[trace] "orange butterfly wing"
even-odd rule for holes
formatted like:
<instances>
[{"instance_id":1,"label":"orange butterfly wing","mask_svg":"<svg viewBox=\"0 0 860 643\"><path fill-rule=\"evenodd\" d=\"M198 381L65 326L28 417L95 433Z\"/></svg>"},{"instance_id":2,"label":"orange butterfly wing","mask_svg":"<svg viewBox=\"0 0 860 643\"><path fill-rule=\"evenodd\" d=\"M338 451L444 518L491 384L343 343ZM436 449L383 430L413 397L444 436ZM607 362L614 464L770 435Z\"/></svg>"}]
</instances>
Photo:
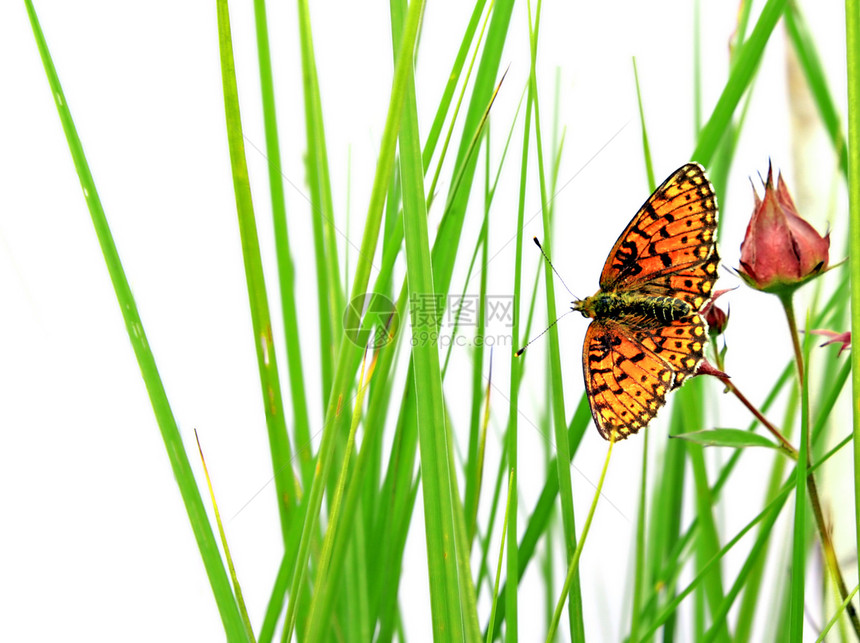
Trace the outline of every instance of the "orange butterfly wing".
<instances>
[{"instance_id":1,"label":"orange butterfly wing","mask_svg":"<svg viewBox=\"0 0 860 643\"><path fill-rule=\"evenodd\" d=\"M680 385L697 370L703 359L707 325L699 313L713 291L719 259L716 247L717 205L714 192L700 164L687 164L675 171L647 200L613 246L600 277L601 292L625 292L637 296L678 298L689 304L696 311L687 317L664 323L654 317L636 316L596 318L587 329L583 351L583 371L592 414L602 436L607 439L623 439L647 425L665 403L667 393Z\"/></svg>"},{"instance_id":2,"label":"orange butterfly wing","mask_svg":"<svg viewBox=\"0 0 860 643\"><path fill-rule=\"evenodd\" d=\"M717 206L714 191L700 165L692 163L677 169L648 199L620 236L610 252L600 277L600 286L603 291L635 291L640 294L656 296L671 296L686 301L698 311L709 297L717 277L718 254L716 248Z\"/></svg>"},{"instance_id":3,"label":"orange butterfly wing","mask_svg":"<svg viewBox=\"0 0 860 643\"><path fill-rule=\"evenodd\" d=\"M623 439L645 427L665 403L667 393L680 385L695 372L703 359L706 324L700 315L696 315L664 325L649 323L636 327L611 320L594 320L586 332L583 354L583 368L590 407L599 431L605 439Z\"/></svg>"}]
</instances>

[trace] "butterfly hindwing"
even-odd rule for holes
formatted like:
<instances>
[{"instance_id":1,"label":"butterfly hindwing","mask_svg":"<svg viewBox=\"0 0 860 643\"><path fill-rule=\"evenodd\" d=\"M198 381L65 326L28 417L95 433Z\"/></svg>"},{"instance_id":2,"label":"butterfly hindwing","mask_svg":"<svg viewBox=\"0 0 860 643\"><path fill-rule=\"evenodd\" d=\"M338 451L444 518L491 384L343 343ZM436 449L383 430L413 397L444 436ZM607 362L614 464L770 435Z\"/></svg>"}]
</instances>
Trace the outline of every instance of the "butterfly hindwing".
<instances>
[{"instance_id":1,"label":"butterfly hindwing","mask_svg":"<svg viewBox=\"0 0 860 643\"><path fill-rule=\"evenodd\" d=\"M583 350L583 369L587 392L593 416L600 432L607 439L623 439L646 426L664 404L669 391L680 386L699 366L704 356L705 321L698 315L666 325L645 324L635 328L609 320L594 320L587 330Z\"/></svg>"},{"instance_id":2,"label":"butterfly hindwing","mask_svg":"<svg viewBox=\"0 0 860 643\"><path fill-rule=\"evenodd\" d=\"M602 436L606 439L622 439L644 427L665 403L666 394L672 387L672 372L665 362L650 351L643 350L639 343L625 327L610 320L594 320L587 329L583 351L583 370L586 389L593 417Z\"/></svg>"}]
</instances>

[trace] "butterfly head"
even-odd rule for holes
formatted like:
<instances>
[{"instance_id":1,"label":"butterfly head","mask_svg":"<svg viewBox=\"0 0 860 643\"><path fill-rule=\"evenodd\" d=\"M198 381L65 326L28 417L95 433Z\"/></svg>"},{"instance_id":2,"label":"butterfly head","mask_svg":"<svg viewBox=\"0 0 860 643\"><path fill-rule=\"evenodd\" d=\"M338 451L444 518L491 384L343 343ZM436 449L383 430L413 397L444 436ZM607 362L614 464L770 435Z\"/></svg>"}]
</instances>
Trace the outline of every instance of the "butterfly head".
<instances>
[{"instance_id":1,"label":"butterfly head","mask_svg":"<svg viewBox=\"0 0 860 643\"><path fill-rule=\"evenodd\" d=\"M597 316L599 311L597 309L600 302L600 297L602 293L599 291L595 295L582 299L576 299L571 302L571 311L577 311L584 317L589 318L593 318Z\"/></svg>"}]
</instances>

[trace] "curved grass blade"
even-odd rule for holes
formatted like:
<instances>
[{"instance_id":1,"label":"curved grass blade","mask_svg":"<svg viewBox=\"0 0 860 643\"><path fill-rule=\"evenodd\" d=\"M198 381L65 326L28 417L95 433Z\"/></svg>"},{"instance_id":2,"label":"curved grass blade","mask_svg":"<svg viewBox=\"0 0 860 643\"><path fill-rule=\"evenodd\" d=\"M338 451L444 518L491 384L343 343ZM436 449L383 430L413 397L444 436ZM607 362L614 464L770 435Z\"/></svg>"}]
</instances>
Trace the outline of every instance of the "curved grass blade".
<instances>
[{"instance_id":1,"label":"curved grass blade","mask_svg":"<svg viewBox=\"0 0 860 643\"><path fill-rule=\"evenodd\" d=\"M190 464L139 315L134 297L126 277L90 170L55 68L31 0L24 0L34 36L81 185L117 299L165 446L174 476L177 482L225 630L229 642L248 641L243 621L234 597Z\"/></svg>"},{"instance_id":2,"label":"curved grass blade","mask_svg":"<svg viewBox=\"0 0 860 643\"><path fill-rule=\"evenodd\" d=\"M492 603L487 634L485 639L486 643L490 643L493 639L493 628L498 600L499 581L501 576L503 556L505 549L505 540L509 515L512 491L512 484L514 473L512 470L508 479L508 492L502 529L502 537L499 550L499 556L492 599Z\"/></svg>"},{"instance_id":3,"label":"curved grass blade","mask_svg":"<svg viewBox=\"0 0 860 643\"><path fill-rule=\"evenodd\" d=\"M397 58L391 96L372 189L366 222L352 288L353 296L366 292L371 268L370 258L375 254L388 186L393 170L396 141L407 87L407 79L411 78L413 54L422 4L421 0L415 0L409 10L402 44ZM307 565L312 536L315 532L325 486L334 453L335 430L342 403L350 388L353 370L362 349L348 341L342 341L340 346L332 391L328 401L319 452L312 485L308 497L308 505L291 586L285 628L287 640L294 630L299 595Z\"/></svg>"},{"instance_id":4,"label":"curved grass blade","mask_svg":"<svg viewBox=\"0 0 860 643\"><path fill-rule=\"evenodd\" d=\"M768 0L764 7L752 32L738 53L729 78L711 115L701 132L697 146L691 158L708 167L733 114L740 99L752 81L765 47L776 24L784 10L787 0Z\"/></svg>"},{"instance_id":5,"label":"curved grass blade","mask_svg":"<svg viewBox=\"0 0 860 643\"><path fill-rule=\"evenodd\" d=\"M860 109L856 109L860 102L860 0L846 0L845 6L846 20L846 37L848 104L855 109L848 109L848 178L849 200L849 261L851 313L851 328L853 337L860 337ZM850 357L852 368L852 402L854 447L853 451L854 477L855 529L857 545L860 550L860 351L852 349ZM858 572L860 572L860 558L858 558Z\"/></svg>"},{"instance_id":6,"label":"curved grass blade","mask_svg":"<svg viewBox=\"0 0 860 643\"><path fill-rule=\"evenodd\" d=\"M197 430L195 428L194 433L197 444L201 462L204 472L221 541L229 571L233 584L236 599L245 627L248 638L252 643L255 641L252 627L234 565L223 526L214 491Z\"/></svg>"},{"instance_id":7,"label":"curved grass blade","mask_svg":"<svg viewBox=\"0 0 860 643\"><path fill-rule=\"evenodd\" d=\"M647 641L675 612L678 606L695 588L719 561L757 524L766 519L775 521L794 487L795 482L791 479L796 473L792 472L775 498L768 503L758 514L729 541L722 548L711 560L699 569L698 573L690 583L659 610L656 616L645 633L637 640L641 643ZM808 469L809 473L820 467L852 439L850 434L826 454L815 464ZM768 528L761 531L767 532Z\"/></svg>"},{"instance_id":8,"label":"curved grass blade","mask_svg":"<svg viewBox=\"0 0 860 643\"><path fill-rule=\"evenodd\" d=\"M458 562L465 554L460 548L455 532L454 513L457 509L453 496L456 477L449 463L448 433L450 429L445 411L438 351L436 315L423 312L422 301L437 301L431 259L420 145L417 126L417 106L412 75L406 78L406 93L400 131L400 154L406 263L412 334L412 355L425 517L426 541L434 638L440 639L461 640L464 634L461 612L461 587L458 577ZM405 1L391 0L391 14L394 48L398 47Z\"/></svg>"},{"instance_id":9,"label":"curved grass blade","mask_svg":"<svg viewBox=\"0 0 860 643\"><path fill-rule=\"evenodd\" d=\"M475 5L450 73L448 82L444 90L426 141L422 156L423 167L427 168L433 155L455 90L473 38L487 0L478 0Z\"/></svg>"},{"instance_id":10,"label":"curved grass blade","mask_svg":"<svg viewBox=\"0 0 860 643\"><path fill-rule=\"evenodd\" d=\"M301 347L298 326L298 317L294 286L295 272L290 249L281 164L281 157L275 106L274 85L270 52L265 0L254 0L256 30L267 159L281 303L294 423L294 445L298 456L305 488L309 487L313 471L310 431L310 425L302 364Z\"/></svg>"},{"instance_id":11,"label":"curved grass blade","mask_svg":"<svg viewBox=\"0 0 860 643\"><path fill-rule=\"evenodd\" d=\"M672 438L681 439L705 446L721 446L737 448L750 447L767 447L780 450L780 445L759 434L740 429L724 428L717 428L668 436Z\"/></svg>"},{"instance_id":12,"label":"curved grass blade","mask_svg":"<svg viewBox=\"0 0 860 643\"><path fill-rule=\"evenodd\" d=\"M840 169L847 179L848 173L848 152L837 109L831 93L828 87L825 72L804 18L796 2L789 2L784 15L785 26L814 100L818 108L819 114L839 160Z\"/></svg>"},{"instance_id":13,"label":"curved grass blade","mask_svg":"<svg viewBox=\"0 0 860 643\"><path fill-rule=\"evenodd\" d=\"M306 133L308 144L308 161L306 165L313 209L311 218L314 242L314 256L316 266L320 332L320 366L322 374L322 399L327 401L331 392L333 371L342 333L338 324L339 312L345 310L345 303L339 280L338 256L333 227L333 206L324 127L310 20L310 14L307 0L298 0L299 38L301 54ZM363 293L353 292L353 297Z\"/></svg>"},{"instance_id":14,"label":"curved grass blade","mask_svg":"<svg viewBox=\"0 0 860 643\"><path fill-rule=\"evenodd\" d=\"M226 0L218 0L218 30L228 142L244 264L259 373L283 537L287 538L293 507L297 504L298 488L292 468L292 453L287 433L268 302L244 148L244 144L233 55L229 12Z\"/></svg>"},{"instance_id":15,"label":"curved grass blade","mask_svg":"<svg viewBox=\"0 0 860 643\"><path fill-rule=\"evenodd\" d=\"M615 440L611 440L608 448L604 466L597 484L594 497L575 551L570 563L563 588L547 634L547 643L554 640L564 603L575 575L581 555L599 499L608 468Z\"/></svg>"}]
</instances>

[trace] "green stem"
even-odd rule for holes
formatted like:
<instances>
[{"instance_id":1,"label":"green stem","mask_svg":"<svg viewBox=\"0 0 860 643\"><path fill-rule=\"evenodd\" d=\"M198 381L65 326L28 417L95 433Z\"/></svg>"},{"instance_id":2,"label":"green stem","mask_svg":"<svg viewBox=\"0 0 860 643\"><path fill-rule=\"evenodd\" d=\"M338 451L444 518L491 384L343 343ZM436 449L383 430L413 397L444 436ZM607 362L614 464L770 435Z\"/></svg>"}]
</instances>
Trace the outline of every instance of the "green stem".
<instances>
[{"instance_id":1,"label":"green stem","mask_svg":"<svg viewBox=\"0 0 860 643\"><path fill-rule=\"evenodd\" d=\"M811 466L810 445L810 436L809 431L811 424L809 420L808 387L805 377L803 353L800 342L793 305L792 293L779 296L786 315L793 346L802 398L802 421L803 429L801 439L803 443L799 454L805 454L805 463L798 458L798 471L805 470ZM824 517L814 476L810 472L806 479L806 485L820 539L825 561L833 576L843 601L848 598L849 592L841 572L833 543ZM848 601L847 608L848 615L857 636L860 640L860 619L854 606ZM803 513L800 503L802 499L799 496L797 512ZM800 569L793 568L793 573L804 573ZM802 599L798 609L802 610ZM802 526L796 525L797 530Z\"/></svg>"},{"instance_id":2,"label":"green stem","mask_svg":"<svg viewBox=\"0 0 860 643\"><path fill-rule=\"evenodd\" d=\"M798 460L798 452L793 446L782 434L749 400L727 376L718 378L725 384L729 391L733 393L737 398L754 416L761 424L777 438L783 451L784 451L794 460Z\"/></svg>"},{"instance_id":3,"label":"green stem","mask_svg":"<svg viewBox=\"0 0 860 643\"><path fill-rule=\"evenodd\" d=\"M555 640L555 636L565 602L577 569L579 560L585 543L601 492L608 468L615 440L610 440L604 466L596 488L594 498L585 522L575 551L570 563L565 581L548 631L547 642Z\"/></svg>"}]
</instances>

